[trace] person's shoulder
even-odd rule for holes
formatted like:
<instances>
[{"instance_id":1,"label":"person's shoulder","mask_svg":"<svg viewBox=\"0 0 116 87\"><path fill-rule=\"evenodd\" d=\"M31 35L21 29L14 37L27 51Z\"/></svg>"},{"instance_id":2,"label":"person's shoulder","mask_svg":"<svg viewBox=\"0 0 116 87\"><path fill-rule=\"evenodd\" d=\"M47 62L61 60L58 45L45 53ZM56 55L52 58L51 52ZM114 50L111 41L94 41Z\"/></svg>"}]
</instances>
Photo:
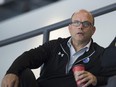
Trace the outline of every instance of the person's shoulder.
<instances>
[{"instance_id":1,"label":"person's shoulder","mask_svg":"<svg viewBox=\"0 0 116 87\"><path fill-rule=\"evenodd\" d=\"M105 48L97 43L98 42L93 41L93 39L91 39L92 47L93 45L94 49L103 49Z\"/></svg>"},{"instance_id":2,"label":"person's shoulder","mask_svg":"<svg viewBox=\"0 0 116 87\"><path fill-rule=\"evenodd\" d=\"M115 54L116 56L116 37L115 37L108 47L105 48L105 52L109 52L109 54Z\"/></svg>"},{"instance_id":3,"label":"person's shoulder","mask_svg":"<svg viewBox=\"0 0 116 87\"><path fill-rule=\"evenodd\" d=\"M59 38L52 40L48 41L51 43L63 43L68 41L70 37L65 38L59 37Z\"/></svg>"},{"instance_id":4,"label":"person's shoulder","mask_svg":"<svg viewBox=\"0 0 116 87\"><path fill-rule=\"evenodd\" d=\"M60 43L63 42L67 42L68 41L70 37L64 38L59 37L58 40Z\"/></svg>"},{"instance_id":5,"label":"person's shoulder","mask_svg":"<svg viewBox=\"0 0 116 87\"><path fill-rule=\"evenodd\" d=\"M53 45L51 46L56 45L54 46L65 43L69 40L70 37L65 38L59 37L59 38L51 40L43 44L46 45Z\"/></svg>"},{"instance_id":6,"label":"person's shoulder","mask_svg":"<svg viewBox=\"0 0 116 87\"><path fill-rule=\"evenodd\" d=\"M115 37L108 47L112 47L116 48L116 37Z\"/></svg>"},{"instance_id":7,"label":"person's shoulder","mask_svg":"<svg viewBox=\"0 0 116 87\"><path fill-rule=\"evenodd\" d=\"M104 50L105 48L97 43L95 42L93 42L94 47L95 49Z\"/></svg>"}]
</instances>

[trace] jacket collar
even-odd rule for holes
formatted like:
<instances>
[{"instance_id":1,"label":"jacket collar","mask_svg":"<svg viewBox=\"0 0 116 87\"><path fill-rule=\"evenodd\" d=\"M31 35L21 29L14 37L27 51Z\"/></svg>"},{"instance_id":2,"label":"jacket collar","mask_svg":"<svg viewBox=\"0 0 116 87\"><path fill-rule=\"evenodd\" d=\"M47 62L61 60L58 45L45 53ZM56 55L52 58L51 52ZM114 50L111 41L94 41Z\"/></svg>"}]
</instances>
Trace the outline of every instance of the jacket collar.
<instances>
[{"instance_id":1,"label":"jacket collar","mask_svg":"<svg viewBox=\"0 0 116 87\"><path fill-rule=\"evenodd\" d=\"M86 52L75 61L75 63L79 61L82 62L80 61L87 57L90 57L95 51L93 41L93 39L91 39L91 44L89 49L90 50ZM67 43L70 38L69 36L68 39L67 37L64 41L63 39L63 43L62 41L61 44L63 48L67 53L70 57L70 50L68 46L67 47Z\"/></svg>"}]
</instances>

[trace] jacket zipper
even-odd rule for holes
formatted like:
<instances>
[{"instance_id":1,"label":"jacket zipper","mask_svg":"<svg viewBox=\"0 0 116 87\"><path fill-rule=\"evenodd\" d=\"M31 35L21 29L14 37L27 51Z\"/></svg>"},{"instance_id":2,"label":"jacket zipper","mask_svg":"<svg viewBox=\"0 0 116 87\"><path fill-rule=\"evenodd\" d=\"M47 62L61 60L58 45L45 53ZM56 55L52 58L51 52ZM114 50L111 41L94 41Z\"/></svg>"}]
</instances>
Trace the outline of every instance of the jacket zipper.
<instances>
[{"instance_id":1,"label":"jacket zipper","mask_svg":"<svg viewBox=\"0 0 116 87\"><path fill-rule=\"evenodd\" d=\"M69 55L64 49L62 45L60 44L61 47L63 51L67 56L68 57L68 61L66 65L66 75L68 72L68 66L70 59Z\"/></svg>"},{"instance_id":2,"label":"jacket zipper","mask_svg":"<svg viewBox=\"0 0 116 87\"><path fill-rule=\"evenodd\" d=\"M68 57L68 61L66 65L66 75L68 72L68 66L70 59L69 55L64 49L62 45L60 44L61 47L63 51L67 56ZM94 50L90 55L79 60L72 65L73 66L78 63L91 56L96 52Z\"/></svg>"},{"instance_id":3,"label":"jacket zipper","mask_svg":"<svg viewBox=\"0 0 116 87\"><path fill-rule=\"evenodd\" d=\"M73 66L78 63L82 61L87 58L88 58L94 54L95 52L94 50L90 55L79 60L73 64Z\"/></svg>"}]
</instances>

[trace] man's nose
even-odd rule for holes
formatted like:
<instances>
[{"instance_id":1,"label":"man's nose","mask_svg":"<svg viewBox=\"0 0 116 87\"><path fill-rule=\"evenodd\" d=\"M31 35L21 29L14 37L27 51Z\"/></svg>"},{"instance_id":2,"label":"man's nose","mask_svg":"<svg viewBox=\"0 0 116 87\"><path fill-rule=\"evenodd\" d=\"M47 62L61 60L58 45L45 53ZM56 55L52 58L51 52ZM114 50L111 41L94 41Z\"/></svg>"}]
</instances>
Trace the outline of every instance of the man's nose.
<instances>
[{"instance_id":1,"label":"man's nose","mask_svg":"<svg viewBox=\"0 0 116 87\"><path fill-rule=\"evenodd\" d=\"M78 28L81 29L85 28L84 27L82 23L81 23Z\"/></svg>"}]
</instances>

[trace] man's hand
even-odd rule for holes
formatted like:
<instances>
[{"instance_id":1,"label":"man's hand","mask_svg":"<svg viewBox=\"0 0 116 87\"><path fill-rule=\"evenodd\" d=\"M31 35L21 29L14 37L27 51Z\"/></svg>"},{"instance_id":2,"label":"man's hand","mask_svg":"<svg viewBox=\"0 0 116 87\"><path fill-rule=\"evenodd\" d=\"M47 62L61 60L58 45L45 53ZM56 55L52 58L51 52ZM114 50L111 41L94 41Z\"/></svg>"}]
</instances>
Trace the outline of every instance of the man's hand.
<instances>
[{"instance_id":1,"label":"man's hand","mask_svg":"<svg viewBox=\"0 0 116 87\"><path fill-rule=\"evenodd\" d=\"M7 74L3 79L1 85L1 87L18 87L19 81L19 79L17 75L13 74Z\"/></svg>"},{"instance_id":2,"label":"man's hand","mask_svg":"<svg viewBox=\"0 0 116 87\"><path fill-rule=\"evenodd\" d=\"M79 71L76 75L77 79L76 77L77 82L79 80L78 84L83 84L83 86L81 87L86 87L92 84L94 87L97 83L97 80L95 76L89 72L85 71Z\"/></svg>"}]
</instances>

